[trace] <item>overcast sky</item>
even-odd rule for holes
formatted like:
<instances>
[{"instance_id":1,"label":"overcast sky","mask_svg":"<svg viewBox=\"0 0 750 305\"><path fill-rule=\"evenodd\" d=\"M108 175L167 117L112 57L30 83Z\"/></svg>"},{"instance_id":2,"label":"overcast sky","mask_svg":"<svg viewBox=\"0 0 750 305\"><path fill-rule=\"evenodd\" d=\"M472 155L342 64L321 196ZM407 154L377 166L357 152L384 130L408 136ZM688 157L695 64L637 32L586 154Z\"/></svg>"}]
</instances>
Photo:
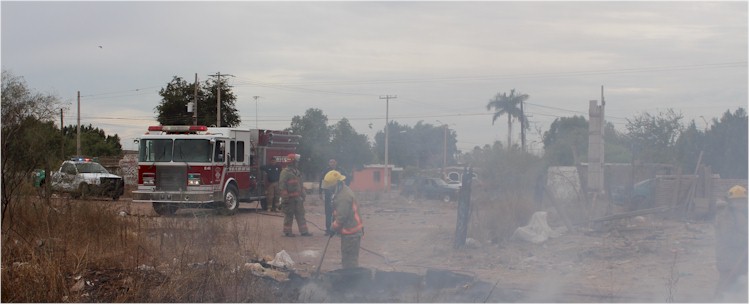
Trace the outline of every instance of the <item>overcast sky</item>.
<instances>
[{"instance_id":1,"label":"overcast sky","mask_svg":"<svg viewBox=\"0 0 750 305\"><path fill-rule=\"evenodd\" d=\"M24 78L33 91L57 94L69 103L65 125L76 123L76 91L81 91L81 121L120 135L124 149L135 149L132 140L156 122L154 108L161 100L157 92L177 75L191 82L197 72L200 82L219 72L234 75L227 78L235 93L242 127L256 128L269 129L289 128L292 117L312 108L320 108L332 124L347 117L357 132L372 136L385 125L386 101L381 96L396 95L389 103L389 119L412 127L418 121L436 125L446 124L458 134L458 148L464 151L499 140L506 143L507 131L505 116L492 124L492 113L485 108L492 96L515 89L530 96L525 107L532 123L528 142L539 141L538 131L545 132L556 117L588 114L589 100L600 100L603 84L606 104L606 119L624 132L627 119L644 112L655 114L671 107L685 115L684 124L694 119L700 129L724 112L748 105L748 2L188 2L1 2L2 68ZM519 138L517 124L513 141Z\"/></svg>"}]
</instances>

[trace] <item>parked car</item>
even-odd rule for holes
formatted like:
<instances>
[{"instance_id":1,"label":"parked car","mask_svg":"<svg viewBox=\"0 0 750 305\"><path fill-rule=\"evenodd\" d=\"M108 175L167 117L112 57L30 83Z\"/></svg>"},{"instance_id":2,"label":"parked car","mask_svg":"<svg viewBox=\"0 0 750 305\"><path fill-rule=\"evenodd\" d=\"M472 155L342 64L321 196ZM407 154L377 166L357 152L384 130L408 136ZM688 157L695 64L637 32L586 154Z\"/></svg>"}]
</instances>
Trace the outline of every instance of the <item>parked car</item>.
<instances>
[{"instance_id":1,"label":"parked car","mask_svg":"<svg viewBox=\"0 0 750 305\"><path fill-rule=\"evenodd\" d=\"M456 201L457 199L460 186L456 185L450 185L438 178L422 177L411 177L405 179L401 187L400 195L409 198L418 198L437 199L445 202Z\"/></svg>"},{"instance_id":2,"label":"parked car","mask_svg":"<svg viewBox=\"0 0 750 305\"><path fill-rule=\"evenodd\" d=\"M631 210L636 210L650 208L654 207L654 195L656 183L656 179L653 178L640 181L633 185L633 189L631 194L628 194L626 189L622 187L615 189L612 194L612 199L615 204L624 206Z\"/></svg>"},{"instance_id":3,"label":"parked car","mask_svg":"<svg viewBox=\"0 0 750 305\"><path fill-rule=\"evenodd\" d=\"M57 171L55 171L48 177L44 170L35 170L34 185L38 187L43 191L46 183L50 182L49 188L52 192L65 193L69 193L74 198L103 197L107 197L117 201L124 193L124 180L119 176L109 173L102 165L87 158L75 158L64 162Z\"/></svg>"}]
</instances>

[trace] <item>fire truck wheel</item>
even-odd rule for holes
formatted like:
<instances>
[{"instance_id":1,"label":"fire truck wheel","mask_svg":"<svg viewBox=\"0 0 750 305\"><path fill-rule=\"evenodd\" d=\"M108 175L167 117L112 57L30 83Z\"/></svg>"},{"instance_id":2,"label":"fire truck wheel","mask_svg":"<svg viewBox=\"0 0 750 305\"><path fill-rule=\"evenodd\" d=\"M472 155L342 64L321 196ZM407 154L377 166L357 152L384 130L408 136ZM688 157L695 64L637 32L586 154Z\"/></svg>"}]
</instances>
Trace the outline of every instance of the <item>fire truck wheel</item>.
<instances>
[{"instance_id":1,"label":"fire truck wheel","mask_svg":"<svg viewBox=\"0 0 750 305\"><path fill-rule=\"evenodd\" d=\"M238 209L239 205L239 201L237 195L237 191L236 186L230 185L225 192L223 205L221 207L220 211L225 215L232 215L236 213Z\"/></svg>"},{"instance_id":2,"label":"fire truck wheel","mask_svg":"<svg viewBox=\"0 0 750 305\"><path fill-rule=\"evenodd\" d=\"M151 205L153 206L155 212L159 215L163 216L167 216L175 214L178 209L179 208L175 205L170 204L161 202L155 202Z\"/></svg>"}]
</instances>

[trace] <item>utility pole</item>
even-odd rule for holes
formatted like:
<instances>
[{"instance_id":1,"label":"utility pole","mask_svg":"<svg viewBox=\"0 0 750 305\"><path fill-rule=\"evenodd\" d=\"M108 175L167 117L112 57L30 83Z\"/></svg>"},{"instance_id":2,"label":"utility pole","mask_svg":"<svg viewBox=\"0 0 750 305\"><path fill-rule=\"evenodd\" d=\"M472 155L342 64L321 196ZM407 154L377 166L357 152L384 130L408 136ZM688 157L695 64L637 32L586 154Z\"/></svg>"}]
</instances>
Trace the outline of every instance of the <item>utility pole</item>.
<instances>
[{"instance_id":1,"label":"utility pole","mask_svg":"<svg viewBox=\"0 0 750 305\"><path fill-rule=\"evenodd\" d=\"M436 121L443 125L442 126L444 130L444 135L443 156L443 164L441 170L441 178L445 178L445 170L447 163L447 141L448 125L444 123L439 120Z\"/></svg>"},{"instance_id":2,"label":"utility pole","mask_svg":"<svg viewBox=\"0 0 750 305\"><path fill-rule=\"evenodd\" d=\"M388 146L389 138L389 117L388 119L389 113L389 100L398 98L396 96L387 95L385 96L381 96L378 98L386 100L386 113L385 136L385 148L384 157L385 161L384 170L384 191L388 192L389 188L389 184L388 163L389 163L388 156L389 150Z\"/></svg>"},{"instance_id":3,"label":"utility pole","mask_svg":"<svg viewBox=\"0 0 750 305\"><path fill-rule=\"evenodd\" d=\"M448 128L447 124L443 124L444 130L444 137L443 156L443 165L441 171L442 178L445 178L445 170L447 163L447 134Z\"/></svg>"},{"instance_id":4,"label":"utility pole","mask_svg":"<svg viewBox=\"0 0 750 305\"><path fill-rule=\"evenodd\" d=\"M64 161L65 157L65 153L64 155L65 147L64 149L65 144L65 140L64 123L63 114L63 110L61 107L60 111L61 125L61 133L62 137L61 146L61 157Z\"/></svg>"},{"instance_id":5,"label":"utility pole","mask_svg":"<svg viewBox=\"0 0 750 305\"><path fill-rule=\"evenodd\" d=\"M222 88L221 78L222 74L218 71L217 74L208 76L217 77L217 114L216 127L221 127L221 86ZM222 76L230 76L234 77L233 75L225 74Z\"/></svg>"},{"instance_id":6,"label":"utility pole","mask_svg":"<svg viewBox=\"0 0 750 305\"><path fill-rule=\"evenodd\" d=\"M526 119L523 106L523 101L522 99L520 103L521 119L521 137L522 151L526 153L526 136L525 132L526 126L525 127Z\"/></svg>"},{"instance_id":7,"label":"utility pole","mask_svg":"<svg viewBox=\"0 0 750 305\"><path fill-rule=\"evenodd\" d=\"M260 96L253 96L253 97L255 101L256 110L255 108L256 123L256 129L258 129L258 98L259 100Z\"/></svg>"},{"instance_id":8,"label":"utility pole","mask_svg":"<svg viewBox=\"0 0 750 305\"><path fill-rule=\"evenodd\" d=\"M198 125L197 120L197 115L198 109L197 111L198 106L197 102L198 88L198 75L199 74L195 73L195 81L194 92L193 111L193 126Z\"/></svg>"},{"instance_id":9,"label":"utility pole","mask_svg":"<svg viewBox=\"0 0 750 305\"><path fill-rule=\"evenodd\" d=\"M81 156L81 151L80 130L80 117L81 113L80 102L80 91L77 91L77 110L78 114L77 121L77 126L76 147L76 154L77 156Z\"/></svg>"}]
</instances>

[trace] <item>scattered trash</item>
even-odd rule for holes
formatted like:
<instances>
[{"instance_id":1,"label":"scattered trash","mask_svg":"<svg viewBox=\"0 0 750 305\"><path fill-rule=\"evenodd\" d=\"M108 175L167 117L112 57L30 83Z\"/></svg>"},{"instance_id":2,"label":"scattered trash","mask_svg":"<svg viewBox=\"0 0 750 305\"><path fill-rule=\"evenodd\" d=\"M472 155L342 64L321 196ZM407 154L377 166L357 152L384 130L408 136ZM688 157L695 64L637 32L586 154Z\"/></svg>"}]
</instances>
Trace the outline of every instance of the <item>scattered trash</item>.
<instances>
[{"instance_id":1,"label":"scattered trash","mask_svg":"<svg viewBox=\"0 0 750 305\"><path fill-rule=\"evenodd\" d=\"M79 280L71 287L70 291L73 292L77 292L83 290L85 286L85 281L83 280Z\"/></svg>"},{"instance_id":2,"label":"scattered trash","mask_svg":"<svg viewBox=\"0 0 750 305\"><path fill-rule=\"evenodd\" d=\"M273 260L269 262L269 265L282 268L291 267L294 265L294 262L289 255L285 250L280 250L282 251L278 252Z\"/></svg>"},{"instance_id":3,"label":"scattered trash","mask_svg":"<svg viewBox=\"0 0 750 305\"><path fill-rule=\"evenodd\" d=\"M198 263L189 263L187 267L196 268L206 267L206 266L214 264L214 260L211 259L206 262Z\"/></svg>"},{"instance_id":4,"label":"scattered trash","mask_svg":"<svg viewBox=\"0 0 750 305\"><path fill-rule=\"evenodd\" d=\"M319 257L320 255L320 251L314 250L307 250L300 252L300 254L303 257Z\"/></svg>"},{"instance_id":5,"label":"scattered trash","mask_svg":"<svg viewBox=\"0 0 750 305\"><path fill-rule=\"evenodd\" d=\"M138 265L137 269L143 271L151 271L155 270L155 267L151 266L149 266L144 264L139 266Z\"/></svg>"},{"instance_id":6,"label":"scattered trash","mask_svg":"<svg viewBox=\"0 0 750 305\"><path fill-rule=\"evenodd\" d=\"M18 268L24 266L29 264L26 262L15 262L11 265L15 268Z\"/></svg>"},{"instance_id":7,"label":"scattered trash","mask_svg":"<svg viewBox=\"0 0 750 305\"><path fill-rule=\"evenodd\" d=\"M547 213L543 211L540 211L533 214L529 223L527 226L517 228L510 239L519 238L523 240L538 244L543 242L550 238L555 238L560 236L565 231L564 227L557 230L550 229L546 219Z\"/></svg>"}]
</instances>

